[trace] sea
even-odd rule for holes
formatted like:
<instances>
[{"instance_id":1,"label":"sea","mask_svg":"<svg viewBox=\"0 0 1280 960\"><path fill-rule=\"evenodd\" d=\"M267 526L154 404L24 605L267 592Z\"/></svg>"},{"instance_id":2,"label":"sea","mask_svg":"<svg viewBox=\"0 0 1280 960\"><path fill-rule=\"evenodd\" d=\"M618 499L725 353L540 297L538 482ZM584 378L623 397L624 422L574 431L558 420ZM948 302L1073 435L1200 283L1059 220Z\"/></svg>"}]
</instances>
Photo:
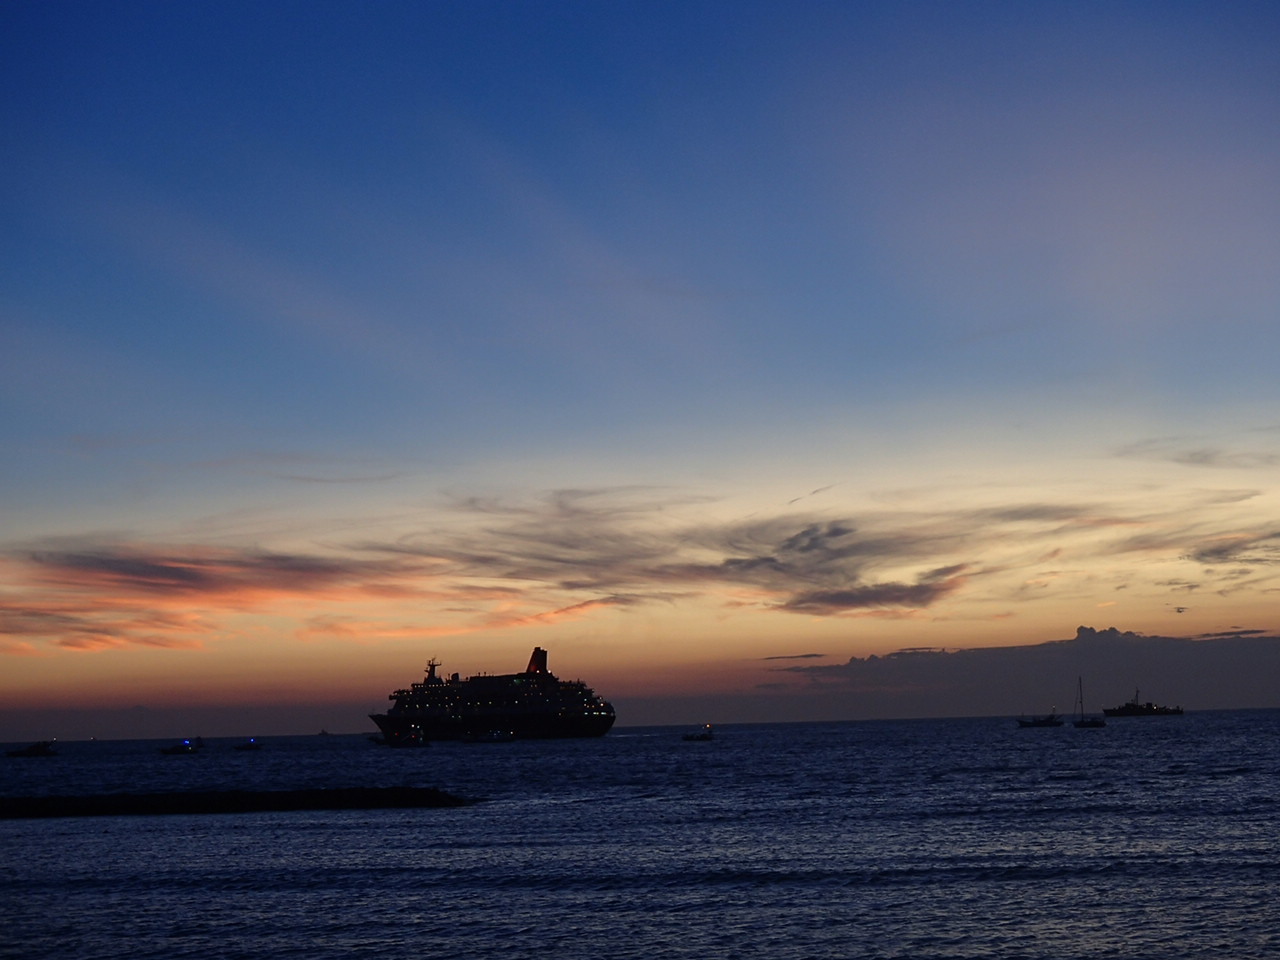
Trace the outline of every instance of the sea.
<instances>
[{"instance_id":1,"label":"sea","mask_svg":"<svg viewBox=\"0 0 1280 960\"><path fill-rule=\"evenodd\" d=\"M363 734L261 738L261 751L235 751L237 741L213 739L195 756L164 756L157 741L59 743L56 758L0 758L0 792L7 796L384 786L436 787L477 802L456 808L0 819L0 956L8 958L210 958L599 960L869 958L1272 958L1280 956L1280 709L1111 720L1103 729L1021 728L1010 718L717 726L710 742L687 742L680 727L617 728L599 739L434 744L422 749L389 749Z\"/></svg>"}]
</instances>

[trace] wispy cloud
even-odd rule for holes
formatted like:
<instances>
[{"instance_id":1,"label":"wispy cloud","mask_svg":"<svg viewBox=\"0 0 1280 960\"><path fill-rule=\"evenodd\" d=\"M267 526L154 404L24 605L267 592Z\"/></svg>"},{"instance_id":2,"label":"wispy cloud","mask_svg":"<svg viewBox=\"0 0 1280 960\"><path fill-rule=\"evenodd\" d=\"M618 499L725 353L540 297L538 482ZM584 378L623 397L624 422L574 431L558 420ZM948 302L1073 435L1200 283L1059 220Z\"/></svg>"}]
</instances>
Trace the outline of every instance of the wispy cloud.
<instances>
[{"instance_id":1,"label":"wispy cloud","mask_svg":"<svg viewBox=\"0 0 1280 960\"><path fill-rule=\"evenodd\" d=\"M242 604L276 594L304 594L344 588L376 592L382 584L404 577L407 565L398 559L371 560L257 551L238 551L200 546L169 550L127 545L71 550L33 551L26 559L37 583L70 591L117 590L123 595L185 598L204 597Z\"/></svg>"},{"instance_id":2,"label":"wispy cloud","mask_svg":"<svg viewBox=\"0 0 1280 960\"><path fill-rule=\"evenodd\" d=\"M16 641L0 638L0 655L13 656L38 656L43 655L43 651L33 644L25 641Z\"/></svg>"},{"instance_id":3,"label":"wispy cloud","mask_svg":"<svg viewBox=\"0 0 1280 960\"><path fill-rule=\"evenodd\" d=\"M1271 565L1280 563L1280 530L1275 531L1225 534L1209 538L1197 544L1191 554L1193 560L1206 565L1229 563L1255 565Z\"/></svg>"},{"instance_id":4,"label":"wispy cloud","mask_svg":"<svg viewBox=\"0 0 1280 960\"><path fill-rule=\"evenodd\" d=\"M398 599L419 595L418 581L426 576L427 562L412 563L396 557L375 560L193 545L169 547L128 542L103 543L96 538L76 546L62 539L55 548L11 553L6 566L12 585L0 605L0 635L25 637L72 650L98 650L130 645L189 649L201 646L229 614L273 609L283 602L311 596L337 600Z\"/></svg>"},{"instance_id":5,"label":"wispy cloud","mask_svg":"<svg viewBox=\"0 0 1280 960\"><path fill-rule=\"evenodd\" d=\"M387 540L365 540L302 551L190 543L167 546L122 538L66 538L10 551L5 561L11 586L0 605L0 636L81 650L132 644L182 647L207 642L232 615L270 613L295 619L298 639L371 639L529 629L653 605L699 604L819 618L943 616L955 603L984 598L1024 604L1069 591L1114 557L1141 553L1174 565L1142 581L1132 571L1111 587L1174 593L1266 589L1280 555L1280 534L1270 525L1247 527L1233 513L1187 521L1179 510L1123 509L1104 503L1031 502L924 512L880 510L835 517L797 511L716 519L712 501L645 488L559 490L530 501L466 498L415 532Z\"/></svg>"},{"instance_id":6,"label":"wispy cloud","mask_svg":"<svg viewBox=\"0 0 1280 960\"><path fill-rule=\"evenodd\" d=\"M119 598L93 597L70 600L63 597L34 595L26 604L0 603L0 637L25 637L48 641L52 646L75 650L98 650L134 644L177 649L196 649L202 646L202 636L208 634L211 628L199 614L164 613L140 609ZM21 654L34 650L29 641L21 641L1 650Z\"/></svg>"},{"instance_id":7,"label":"wispy cloud","mask_svg":"<svg viewBox=\"0 0 1280 960\"><path fill-rule=\"evenodd\" d=\"M1117 457L1168 462L1188 466L1223 469L1254 470L1272 468L1280 463L1280 452L1272 448L1260 449L1245 449L1226 446L1222 437L1211 441L1203 438L1170 436L1146 439L1127 444L1117 449ZM1252 431L1256 434L1266 431Z\"/></svg>"}]
</instances>

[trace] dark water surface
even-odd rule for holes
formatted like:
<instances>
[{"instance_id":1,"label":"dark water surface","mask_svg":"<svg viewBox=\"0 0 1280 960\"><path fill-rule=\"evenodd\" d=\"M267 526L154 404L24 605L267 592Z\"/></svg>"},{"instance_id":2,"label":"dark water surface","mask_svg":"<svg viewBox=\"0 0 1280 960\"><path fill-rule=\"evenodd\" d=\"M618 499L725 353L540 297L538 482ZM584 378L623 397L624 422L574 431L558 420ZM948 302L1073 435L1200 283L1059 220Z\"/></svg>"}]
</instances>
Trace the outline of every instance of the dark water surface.
<instances>
[{"instance_id":1,"label":"dark water surface","mask_svg":"<svg viewBox=\"0 0 1280 960\"><path fill-rule=\"evenodd\" d=\"M368 786L432 786L486 802L458 809L267 813L0 821L0 957L109 958L582 958L1001 958L1280 957L1280 711L1238 711L1113 721L1104 730L1018 729L1011 719L725 726L711 743L684 743L677 728L622 728L599 740L434 745L424 750L386 750L359 736L265 738L261 752L234 752L231 741L212 740L199 756L162 756L152 741L60 743L56 759L0 759L4 795Z\"/></svg>"}]
</instances>

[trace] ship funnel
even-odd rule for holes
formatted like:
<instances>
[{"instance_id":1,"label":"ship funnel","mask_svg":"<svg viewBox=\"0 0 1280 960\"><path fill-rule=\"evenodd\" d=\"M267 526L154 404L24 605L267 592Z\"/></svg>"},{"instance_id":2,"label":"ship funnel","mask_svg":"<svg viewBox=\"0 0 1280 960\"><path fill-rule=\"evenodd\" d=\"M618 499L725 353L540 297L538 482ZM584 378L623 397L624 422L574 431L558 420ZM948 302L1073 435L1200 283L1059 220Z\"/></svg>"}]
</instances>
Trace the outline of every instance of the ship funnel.
<instances>
[{"instance_id":1,"label":"ship funnel","mask_svg":"<svg viewBox=\"0 0 1280 960\"><path fill-rule=\"evenodd\" d=\"M548 674L547 659L547 651L540 647L535 647L532 653L530 660L526 669L526 673L533 674Z\"/></svg>"}]
</instances>

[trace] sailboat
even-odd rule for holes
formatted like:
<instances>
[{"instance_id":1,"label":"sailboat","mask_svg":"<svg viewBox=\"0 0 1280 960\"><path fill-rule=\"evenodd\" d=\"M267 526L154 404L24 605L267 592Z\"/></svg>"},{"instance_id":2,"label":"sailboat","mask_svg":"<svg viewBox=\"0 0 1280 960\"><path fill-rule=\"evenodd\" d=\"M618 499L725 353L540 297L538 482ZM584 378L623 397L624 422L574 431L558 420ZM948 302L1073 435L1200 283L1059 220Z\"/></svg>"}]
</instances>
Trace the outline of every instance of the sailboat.
<instances>
[{"instance_id":1,"label":"sailboat","mask_svg":"<svg viewBox=\"0 0 1280 960\"><path fill-rule=\"evenodd\" d=\"M1101 717L1086 717L1084 714L1082 684L1082 678L1078 677L1078 691L1076 703L1076 718L1073 722L1073 725L1078 728L1100 728L1106 726L1106 720Z\"/></svg>"}]
</instances>

